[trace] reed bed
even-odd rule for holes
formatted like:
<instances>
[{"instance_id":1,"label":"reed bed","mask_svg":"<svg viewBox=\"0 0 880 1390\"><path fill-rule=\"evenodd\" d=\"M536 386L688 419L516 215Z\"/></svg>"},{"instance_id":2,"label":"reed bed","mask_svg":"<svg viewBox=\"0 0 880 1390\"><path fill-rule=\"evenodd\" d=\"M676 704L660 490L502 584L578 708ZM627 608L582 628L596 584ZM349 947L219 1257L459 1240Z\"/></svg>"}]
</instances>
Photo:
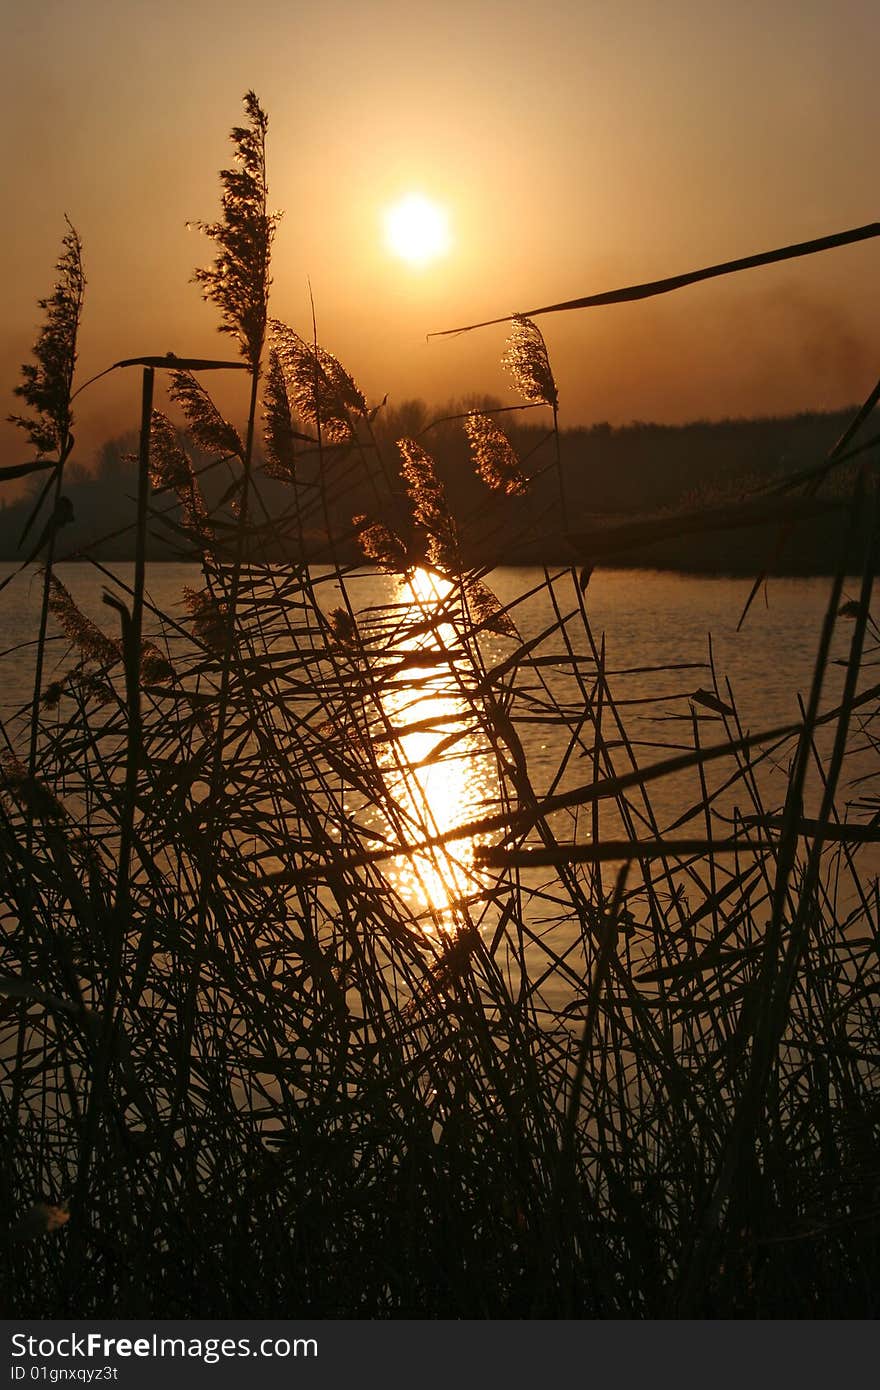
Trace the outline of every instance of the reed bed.
<instances>
[{"instance_id":1,"label":"reed bed","mask_svg":"<svg viewBox=\"0 0 880 1390\"><path fill-rule=\"evenodd\" d=\"M870 856L880 836L871 781L849 782L877 751L873 574L873 479L861 455L850 521L800 718L776 729L745 729L714 663L656 673L656 689L634 710L590 620L590 565L608 551L571 517L572 567L524 573L519 591L501 602L490 575L461 561L470 518L453 515L430 453L430 430L390 451L377 438L376 411L332 354L270 317L265 115L250 93L212 237L218 259L198 277L250 375L250 413L241 432L216 411L201 374L228 364L145 359L133 580L90 561L107 585L103 621L87 616L58 576L82 275L79 242L69 230L55 300L22 387L36 472L49 475L33 524L44 588L30 701L3 722L0 836L3 1304L15 1316L472 1317L875 1316L879 1295L878 890ZM551 358L535 324L517 319L506 360L526 403L549 411L546 445L530 459L516 458L497 414L462 420L484 486L507 496L511 528L541 530L529 493L546 471L562 483ZM174 606L153 603L144 545L151 531L171 536L195 577ZM230 476L217 505L204 501L198 450ZM823 700L840 624L850 635L839 694ZM341 529L333 520L365 479L373 502ZM166 372L177 423L153 406L155 375ZM799 484L816 504L833 456ZM266 506L264 477L286 483L286 506ZM671 818L655 796L673 778L679 810ZM843 583L854 562L862 569L858 597L847 599ZM535 729L551 749L536 760Z\"/></svg>"}]
</instances>

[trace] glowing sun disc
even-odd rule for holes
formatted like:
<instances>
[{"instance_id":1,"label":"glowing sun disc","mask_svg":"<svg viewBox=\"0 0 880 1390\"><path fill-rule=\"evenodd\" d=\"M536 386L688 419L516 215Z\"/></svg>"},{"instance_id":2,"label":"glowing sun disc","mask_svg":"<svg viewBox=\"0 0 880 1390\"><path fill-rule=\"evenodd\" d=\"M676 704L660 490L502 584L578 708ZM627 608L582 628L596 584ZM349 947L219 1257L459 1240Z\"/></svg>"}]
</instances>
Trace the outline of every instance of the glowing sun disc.
<instances>
[{"instance_id":1,"label":"glowing sun disc","mask_svg":"<svg viewBox=\"0 0 880 1390\"><path fill-rule=\"evenodd\" d=\"M442 208L422 195L413 193L403 197L385 213L385 231L387 247L397 256L413 265L424 265L446 254L449 250L450 240L447 216Z\"/></svg>"}]
</instances>

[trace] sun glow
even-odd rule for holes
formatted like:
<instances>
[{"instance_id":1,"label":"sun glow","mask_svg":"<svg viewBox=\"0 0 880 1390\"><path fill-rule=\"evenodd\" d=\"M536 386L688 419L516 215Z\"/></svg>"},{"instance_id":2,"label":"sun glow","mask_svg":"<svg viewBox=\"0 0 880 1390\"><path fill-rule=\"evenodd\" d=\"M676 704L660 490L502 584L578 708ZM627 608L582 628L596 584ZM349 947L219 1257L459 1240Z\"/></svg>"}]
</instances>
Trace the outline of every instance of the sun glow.
<instances>
[{"instance_id":1,"label":"sun glow","mask_svg":"<svg viewBox=\"0 0 880 1390\"><path fill-rule=\"evenodd\" d=\"M414 266L424 266L447 254L451 244L447 214L440 206L420 194L413 193L404 197L387 210L384 221L386 244L392 253Z\"/></svg>"}]
</instances>

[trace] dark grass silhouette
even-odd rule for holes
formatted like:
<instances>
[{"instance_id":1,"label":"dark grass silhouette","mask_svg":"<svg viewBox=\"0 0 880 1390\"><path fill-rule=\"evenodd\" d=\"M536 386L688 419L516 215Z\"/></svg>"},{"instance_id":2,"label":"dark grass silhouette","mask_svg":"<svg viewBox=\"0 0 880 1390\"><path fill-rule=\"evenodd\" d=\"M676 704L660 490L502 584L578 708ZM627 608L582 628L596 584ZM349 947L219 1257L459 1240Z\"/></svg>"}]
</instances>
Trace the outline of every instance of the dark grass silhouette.
<instances>
[{"instance_id":1,"label":"dark grass silhouette","mask_svg":"<svg viewBox=\"0 0 880 1390\"><path fill-rule=\"evenodd\" d=\"M875 746L876 687L861 677L878 650L871 610L873 480L859 473L802 720L788 727L749 732L709 662L673 703L657 689L657 715L675 713L660 749L631 733L589 611L588 564L534 574L503 604L486 572L464 565L470 519L456 516L430 453L430 431L387 449L374 410L333 355L267 315L273 217L266 212L265 116L251 93L223 193L215 266L197 276L251 373L250 413L242 434L216 412L195 368L146 364L134 583L95 565L108 584L106 624L86 617L54 572L81 293L61 269L66 311L50 355L43 333L26 391L63 361L49 393L30 392L31 436L53 509L40 546L44 591L32 703L4 725L0 822L3 1301L18 1316L874 1316L878 1290L877 885L861 866L879 832L870 787L848 820L840 800L850 752ZM518 523L528 537L546 521L529 503L536 478L558 470L555 382L538 328L518 322L507 360L525 397L553 414L544 448L518 459L495 413L464 420L482 485L523 501ZM154 607L143 578L147 535L168 528L202 574L169 612ZM216 506L206 503L194 449L151 404L152 374L166 366L192 442L230 473ZM432 797L427 773L481 766L485 800L451 809ZM852 625L843 691L835 708L820 703L837 623ZM651 793L673 775L690 790L674 823L662 823ZM526 733L541 727L557 751L552 772L532 764ZM43 654L54 636L70 650L63 674L46 684ZM768 802L763 773L770 760L790 768L783 800ZM339 532L339 501L367 487L371 502ZM387 571L386 600L363 602L364 572ZM863 575L859 599L843 604L843 574L857 562ZM266 506L266 477L285 486L283 505ZM255 468L255 435L262 420L266 465ZM307 533L324 565L301 563ZM359 537L362 565L338 558Z\"/></svg>"}]
</instances>

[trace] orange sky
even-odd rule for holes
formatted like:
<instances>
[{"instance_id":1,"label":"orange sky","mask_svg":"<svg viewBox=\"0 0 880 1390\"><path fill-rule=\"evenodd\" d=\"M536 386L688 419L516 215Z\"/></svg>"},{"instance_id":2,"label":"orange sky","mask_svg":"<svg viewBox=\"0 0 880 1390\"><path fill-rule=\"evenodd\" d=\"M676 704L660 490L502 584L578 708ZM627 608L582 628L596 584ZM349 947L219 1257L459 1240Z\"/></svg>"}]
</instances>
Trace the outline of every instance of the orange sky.
<instances>
[{"instance_id":1,"label":"orange sky","mask_svg":"<svg viewBox=\"0 0 880 1390\"><path fill-rule=\"evenodd\" d=\"M228 129L241 118L241 95L252 86L270 115L269 162L272 203L286 213L276 239L273 313L309 333L308 279L312 280L321 343L341 358L371 398L421 396L436 402L479 391L513 399L499 365L504 329L426 343L427 331L660 276L877 220L874 67L880 34L880 10L866 0L835 3L587 0L462 0L414 5L411 0L257 0L249 12L224 0L155 0L148 6L117 0L43 0L5 6L2 93L7 220L0 232L3 266L0 356L6 410L39 321L34 300L48 290L67 211L84 240L88 287L80 357L81 380L120 357L157 352L226 354L230 346L189 278L211 247L184 223L218 213L218 170L228 157ZM838 406L865 396L880 371L880 241L637 304L542 319L560 389L562 424L650 419L667 421ZM382 242L382 214L395 198L415 188L449 210L455 246L444 262L420 271L391 258ZM77 431L83 458L102 439L136 423L139 385L131 378L104 381L81 397ZM25 438L3 425L2 462L26 458Z\"/></svg>"}]
</instances>

